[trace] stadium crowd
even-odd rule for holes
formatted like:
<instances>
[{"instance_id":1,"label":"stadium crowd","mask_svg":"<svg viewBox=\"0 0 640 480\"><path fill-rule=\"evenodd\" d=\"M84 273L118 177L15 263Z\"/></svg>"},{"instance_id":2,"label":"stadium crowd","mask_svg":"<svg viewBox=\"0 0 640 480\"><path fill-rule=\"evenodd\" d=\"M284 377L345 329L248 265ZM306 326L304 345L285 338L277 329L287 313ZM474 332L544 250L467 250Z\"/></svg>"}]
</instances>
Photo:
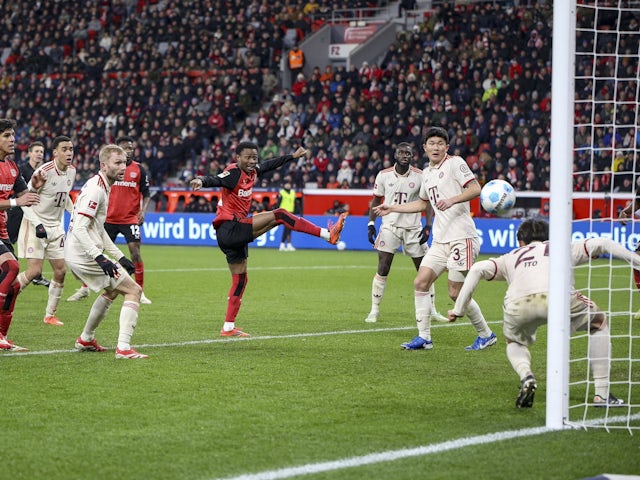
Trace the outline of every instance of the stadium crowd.
<instances>
[{"instance_id":1,"label":"stadium crowd","mask_svg":"<svg viewBox=\"0 0 640 480\"><path fill-rule=\"evenodd\" d=\"M311 159L291 164L288 170L263 179L260 187L277 188L290 179L295 188L371 188L377 171L393 164L393 148L400 140L414 143L415 163L422 167L421 140L427 127L441 124L450 134L451 153L463 155L482 183L494 178L505 178L519 190L549 190L550 158L551 48L552 2L478 2L462 6L449 2L434 2L434 10L414 28L400 32L380 63L345 66L313 65L310 74L298 76L290 87L281 85L280 72L282 55L322 24L333 9L374 6L376 2L360 2L236 0L230 1L118 0L90 2L45 0L33 3L25 0L14 2L4 16L0 39L0 115L18 121L16 161L23 159L29 144L39 139L49 146L56 135L69 135L77 147L78 187L96 172L98 148L123 134L137 138L139 159L148 169L153 185L186 185L194 175L215 175L228 165L237 142L248 139L262 145L262 159L291 152L301 144L313 151ZM575 190L604 190L632 190L635 170L632 147L640 145L640 137L633 128L576 128ZM591 123L593 115L611 119L611 103L614 98L633 98L638 86L629 82L598 86L596 113L585 106L576 110L576 123ZM589 61L577 62L578 76L585 75L576 85L588 95L595 89L588 77L595 67ZM633 106L617 112L615 120L633 125ZM577 43L587 52L595 40L585 36ZM612 70L610 59L602 58L595 68ZM594 150L600 175L591 175ZM638 30L636 19L629 19L625 28ZM613 152L613 141L629 148ZM637 65L637 61L627 63L628 75ZM600 47L608 51L607 39Z\"/></svg>"}]
</instances>

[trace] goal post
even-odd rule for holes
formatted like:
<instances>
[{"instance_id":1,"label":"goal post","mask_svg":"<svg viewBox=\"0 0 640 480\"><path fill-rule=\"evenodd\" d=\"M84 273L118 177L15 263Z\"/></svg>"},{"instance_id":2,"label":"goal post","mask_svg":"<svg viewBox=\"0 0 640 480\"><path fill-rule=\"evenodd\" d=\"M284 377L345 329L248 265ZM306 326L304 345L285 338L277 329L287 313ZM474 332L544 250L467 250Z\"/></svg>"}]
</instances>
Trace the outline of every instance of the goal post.
<instances>
[{"instance_id":1,"label":"goal post","mask_svg":"<svg viewBox=\"0 0 640 480\"><path fill-rule=\"evenodd\" d=\"M554 0L553 8L552 83L552 98L551 121L552 129L550 150L551 154L550 197L550 246L549 250L550 262L549 297L547 362L546 427L562 429L568 416L569 351L569 293L571 281L570 247L572 227L572 198L573 118L575 43L575 0Z\"/></svg>"},{"instance_id":2,"label":"goal post","mask_svg":"<svg viewBox=\"0 0 640 480\"><path fill-rule=\"evenodd\" d=\"M640 0L554 0L553 9L550 217L550 262L547 361L546 426L552 430L569 427L640 430L640 280L627 263L612 259L593 259L588 263L573 267L571 263L571 242L573 238L609 237L632 252L640 242L640 210L623 224L618 218L620 209L630 201L640 198L640 23ZM569 295L572 283L605 315L608 329L571 333ZM574 216L573 199L588 198L591 203L589 212ZM612 394L625 403L611 408L595 404L597 399Z\"/></svg>"}]
</instances>

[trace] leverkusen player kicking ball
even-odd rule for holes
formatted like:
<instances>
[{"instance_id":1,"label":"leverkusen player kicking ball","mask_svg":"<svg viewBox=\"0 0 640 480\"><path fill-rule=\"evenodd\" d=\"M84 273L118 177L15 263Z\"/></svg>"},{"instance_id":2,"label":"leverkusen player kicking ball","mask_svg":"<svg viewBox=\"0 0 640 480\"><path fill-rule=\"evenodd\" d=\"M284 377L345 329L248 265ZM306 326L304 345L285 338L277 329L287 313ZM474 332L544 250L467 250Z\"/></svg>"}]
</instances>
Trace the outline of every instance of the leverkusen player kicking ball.
<instances>
[{"instance_id":1,"label":"leverkusen player kicking ball","mask_svg":"<svg viewBox=\"0 0 640 480\"><path fill-rule=\"evenodd\" d=\"M197 177L189 183L194 191L210 187L221 187L221 195L222 203L213 222L219 247L225 255L232 278L232 283L229 293L225 321L220 335L226 337L246 337L250 336L235 325L235 320L239 311L243 294L247 283L247 271L248 245L258 237L279 225L285 225L292 230L322 238L334 245L338 243L345 221L347 213L341 214L335 224L329 223L328 229L322 228L281 208L249 216L252 197L252 190L258 176L282 166L288 162L309 154L305 148L300 147L292 154L259 162L258 145L252 142L240 142L235 149L236 162L229 165L223 172L216 176Z\"/></svg>"}]
</instances>

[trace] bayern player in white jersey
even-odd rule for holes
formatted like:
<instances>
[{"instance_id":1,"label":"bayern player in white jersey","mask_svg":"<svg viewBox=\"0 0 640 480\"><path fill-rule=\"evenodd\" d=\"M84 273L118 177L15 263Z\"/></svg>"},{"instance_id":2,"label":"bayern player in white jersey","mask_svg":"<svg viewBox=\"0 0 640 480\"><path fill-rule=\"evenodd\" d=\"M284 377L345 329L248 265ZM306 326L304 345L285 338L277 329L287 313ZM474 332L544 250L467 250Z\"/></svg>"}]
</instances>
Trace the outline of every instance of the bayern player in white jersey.
<instances>
[{"instance_id":1,"label":"bayern player in white jersey","mask_svg":"<svg viewBox=\"0 0 640 480\"><path fill-rule=\"evenodd\" d=\"M478 262L471 267L453 309L449 311L449 321L455 321L466 309L468 303L480 280L505 280L508 284L503 305L503 331L507 345L506 349L507 357L521 380L521 387L516 402L518 408L532 407L537 384L531 368L531 357L528 346L535 342L537 328L547 323L550 267L549 262L549 226L544 220L525 220L517 230L517 239L520 247L500 257ZM596 406L620 406L625 403L609 392L609 378L611 351L609 327L605 316L593 302L572 287L570 291L571 331L590 329L589 356L595 391L593 401ZM600 237L571 242L571 259L573 265L581 264L606 253L627 262L636 269L640 267L640 257L610 239Z\"/></svg>"},{"instance_id":2,"label":"bayern player in white jersey","mask_svg":"<svg viewBox=\"0 0 640 480\"><path fill-rule=\"evenodd\" d=\"M407 214L393 213L382 217L380 231L376 233L374 208L383 202L401 204L417 200L422 181L422 170L410 165L413 155L412 144L401 141L394 152L395 164L379 172L376 177L374 187L368 226L368 238L378 252L378 266L372 282L371 309L364 322L377 323L380 305L395 253L401 248L403 253L411 257L417 271L428 248L427 241L431 230L430 215L424 228L421 221L421 213ZM430 316L437 321L448 321L448 319L439 314L435 308L435 300L434 285L429 290L434 308Z\"/></svg>"},{"instance_id":3,"label":"bayern player in white jersey","mask_svg":"<svg viewBox=\"0 0 640 480\"><path fill-rule=\"evenodd\" d=\"M402 348L409 350L434 348L431 336L431 313L434 308L429 291L434 282L444 271L448 269L448 291L451 299L456 299L463 284L466 273L474 262L479 252L479 241L475 226L470 214L470 200L479 196L481 188L474 174L461 157L448 155L449 140L447 131L440 127L432 127L426 132L423 148L430 162L423 171L423 179L418 199L412 202L401 204L383 204L373 209L377 215L384 216L394 212L406 214L426 211L430 206L434 212L433 235L432 244L422 261L414 282L414 293L415 313L418 330L418 335L408 342L401 344ZM465 312L478 334L473 344L466 347L466 350L482 350L496 343L497 337L488 326L477 303L472 299Z\"/></svg>"},{"instance_id":4,"label":"bayern player in white jersey","mask_svg":"<svg viewBox=\"0 0 640 480\"><path fill-rule=\"evenodd\" d=\"M126 152L119 146L111 144L102 147L99 153L100 172L86 182L75 201L64 250L67 265L74 275L95 292L103 290L93 303L83 330L74 345L78 351L102 352L107 350L95 340L95 331L106 316L115 298L122 294L124 298L120 312L118 340L115 355L116 359L139 359L148 357L131 348L130 341L137 323L142 288L127 273L134 270L134 265L118 248L109 237L104 227L108 206L111 186L117 181L123 181L126 167ZM106 255L118 260L119 265Z\"/></svg>"},{"instance_id":5,"label":"bayern player in white jersey","mask_svg":"<svg viewBox=\"0 0 640 480\"><path fill-rule=\"evenodd\" d=\"M53 141L53 160L43 164L34 171L46 178L46 182L37 192L40 196L40 203L29 207L23 207L23 214L18 237L18 258L27 258L27 269L17 277L22 290L42 273L44 259L48 259L53 269L53 277L48 288L48 300L43 322L52 325L63 325L56 315L62 293L66 270L64 258L64 231L61 224L64 210L71 212L73 205L69 195L75 180L76 169L72 166L74 147L71 139L66 136L58 136ZM32 189L31 181L28 186Z\"/></svg>"}]
</instances>

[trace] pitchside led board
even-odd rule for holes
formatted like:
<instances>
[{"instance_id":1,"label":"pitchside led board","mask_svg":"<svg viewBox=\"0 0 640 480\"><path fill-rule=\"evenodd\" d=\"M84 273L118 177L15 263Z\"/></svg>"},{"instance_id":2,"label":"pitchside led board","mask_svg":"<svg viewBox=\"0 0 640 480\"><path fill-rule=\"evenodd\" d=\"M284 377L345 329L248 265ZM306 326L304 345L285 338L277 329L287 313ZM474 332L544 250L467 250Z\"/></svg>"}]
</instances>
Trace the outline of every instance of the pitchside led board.
<instances>
[{"instance_id":1,"label":"pitchside led board","mask_svg":"<svg viewBox=\"0 0 640 480\"><path fill-rule=\"evenodd\" d=\"M149 213L145 217L145 222L142 227L143 243L148 244L205 246L217 246L215 232L211 224L213 218L212 214L162 213ZM516 232L522 219L494 219L476 218L475 222L481 243L481 254L501 254L517 247ZM609 222L598 222L580 221L573 223L573 240L579 240L589 237L606 236L622 244L628 249L633 251L640 240L640 225L633 225L629 223L625 226L616 223L612 231ZM367 230L368 216L348 216L341 238L343 243L340 247L349 250L365 250L372 251L372 247L367 238ZM337 249L324 240L301 233L293 232L292 243L296 248L307 249ZM279 248L283 226L278 226L257 239L251 244L251 248ZM305 216L306 219L320 226L326 226L329 220L335 221L338 217L326 216ZM119 235L118 242L123 243L123 238Z\"/></svg>"}]
</instances>

